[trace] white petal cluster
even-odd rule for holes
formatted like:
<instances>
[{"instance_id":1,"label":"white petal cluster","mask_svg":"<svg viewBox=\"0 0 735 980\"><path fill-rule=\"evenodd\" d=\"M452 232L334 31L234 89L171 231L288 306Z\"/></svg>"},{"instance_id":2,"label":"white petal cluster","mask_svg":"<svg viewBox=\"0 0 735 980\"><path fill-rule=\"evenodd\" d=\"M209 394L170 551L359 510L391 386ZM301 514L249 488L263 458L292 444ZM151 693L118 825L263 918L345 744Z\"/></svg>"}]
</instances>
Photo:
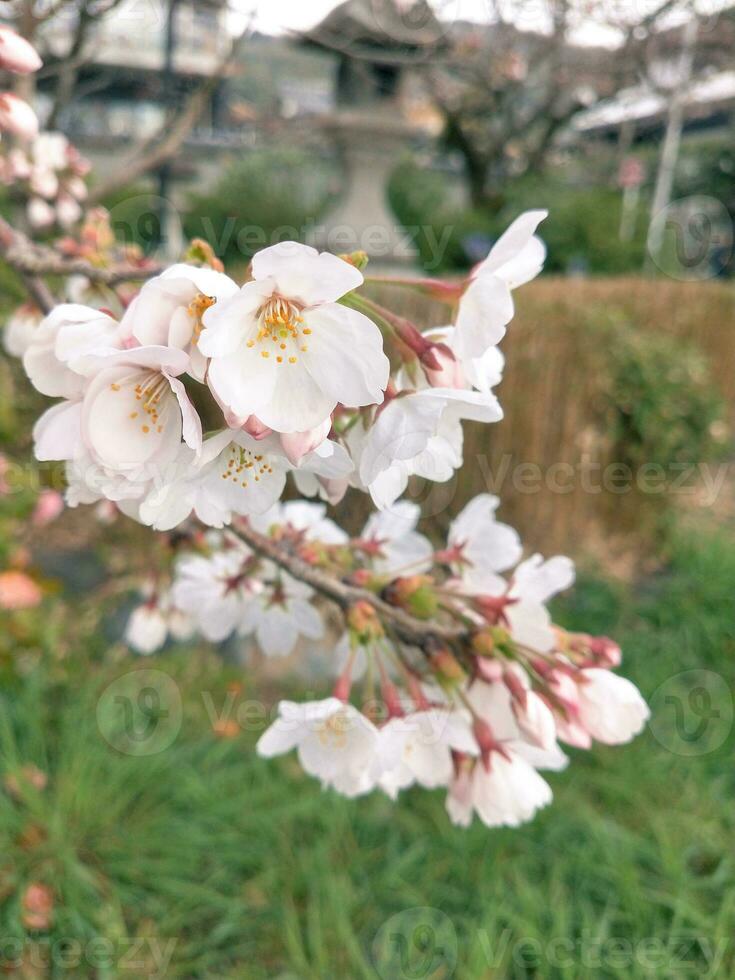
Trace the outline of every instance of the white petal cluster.
<instances>
[{"instance_id":1,"label":"white petal cluster","mask_svg":"<svg viewBox=\"0 0 735 980\"><path fill-rule=\"evenodd\" d=\"M580 747L627 742L644 727L649 710L634 685L613 673L621 653L611 639L566 633L554 624L547 603L574 582L574 565L567 557L526 557L516 531L497 520L498 498L481 493L453 518L441 547L419 532L420 507L401 498L413 478L446 483L463 464L463 422L497 423L503 414L494 390L502 379L504 360L497 347L514 313L513 290L540 273L546 250L535 232L547 213L535 210L519 217L461 286L445 285L457 303L453 323L424 332L355 292L365 283L357 256L350 261L289 241L257 253L244 286L213 268L178 262L120 303L119 314L75 303L61 304L39 323L32 310L23 310L12 320L4 341L39 392L57 400L35 424L36 458L65 462L70 506L103 503L160 532L169 532L175 558L129 618L125 640L140 654L151 655L168 641L200 634L213 644L246 637L267 657L288 657L306 640L326 655L324 676L335 675L332 697L300 703L282 700L257 749L268 758L295 750L304 771L348 798L379 790L394 799L410 786L445 790L448 816L457 825L518 826L552 801L552 789L539 772L561 770L568 762L558 742ZM352 537L327 515L350 487L369 495L377 510ZM71 163L65 143L48 139L41 152L47 169L27 171L38 194L51 198L53 180ZM340 626L326 611L323 592L343 610ZM322 502L290 499L289 480L300 494ZM362 709L354 688L362 686Z\"/></svg>"}]
</instances>

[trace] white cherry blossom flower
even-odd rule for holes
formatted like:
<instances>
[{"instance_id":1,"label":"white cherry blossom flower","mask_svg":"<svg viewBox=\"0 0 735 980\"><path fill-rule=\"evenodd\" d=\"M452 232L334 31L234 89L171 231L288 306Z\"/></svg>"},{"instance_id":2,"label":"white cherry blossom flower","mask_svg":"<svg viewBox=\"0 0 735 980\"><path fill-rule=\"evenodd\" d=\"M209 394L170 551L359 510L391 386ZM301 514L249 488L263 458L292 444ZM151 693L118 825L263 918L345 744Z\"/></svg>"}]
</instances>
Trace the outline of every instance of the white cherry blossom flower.
<instances>
[{"instance_id":1,"label":"white cherry blossom flower","mask_svg":"<svg viewBox=\"0 0 735 980\"><path fill-rule=\"evenodd\" d=\"M421 476L436 482L446 482L461 464L463 437L461 419L495 423L502 418L502 410L493 394L451 389L427 388L392 400L380 413L372 428L361 436L356 425L348 437L363 441L354 450L360 454L359 474L362 485L368 488L374 502L381 509L388 507L403 494L412 475Z\"/></svg>"},{"instance_id":2,"label":"white cherry blossom flower","mask_svg":"<svg viewBox=\"0 0 735 980\"><path fill-rule=\"evenodd\" d=\"M347 796L357 796L370 791L375 785L374 769L379 740L378 729L352 705L332 697L321 701L301 703L282 701L278 707L279 716L261 737L257 744L257 751L262 757L270 758L296 749L299 761L304 771L320 780L324 788L330 787Z\"/></svg>"},{"instance_id":3,"label":"white cherry blossom flower","mask_svg":"<svg viewBox=\"0 0 735 980\"><path fill-rule=\"evenodd\" d=\"M381 403L390 372L378 327L364 315L337 303L342 296L361 285L364 277L356 268L335 256L291 241L260 251L252 261L253 281L246 283L237 295L214 306L203 315L204 329L199 340L199 349L211 359L208 380L220 403L241 419L255 414L263 424L279 432L301 432L321 425L339 403L354 407Z\"/></svg>"},{"instance_id":4,"label":"white cherry blossom flower","mask_svg":"<svg viewBox=\"0 0 735 980\"><path fill-rule=\"evenodd\" d=\"M127 309L121 325L125 335L134 337L138 344L176 347L190 353L189 373L202 382L206 371L206 359L197 346L203 328L202 317L209 308L234 296L240 290L236 283L226 275L211 269L180 263L169 268L161 275L148 281Z\"/></svg>"},{"instance_id":5,"label":"white cherry blossom flower","mask_svg":"<svg viewBox=\"0 0 735 980\"><path fill-rule=\"evenodd\" d=\"M178 376L184 373L189 365L189 356L179 349L152 346L135 348L98 359L98 371L86 389L82 403L81 420L81 438L84 446L95 462L114 471L135 471L146 467L152 479L159 468L171 462L183 441L192 449L199 453L202 443L201 422Z\"/></svg>"},{"instance_id":6,"label":"white cherry blossom flower","mask_svg":"<svg viewBox=\"0 0 735 980\"><path fill-rule=\"evenodd\" d=\"M198 555L187 555L178 560L170 598L175 608L191 616L202 635L211 642L222 642L235 631L241 632L245 617L254 597L262 586L249 575L249 565L253 554L241 545L217 550L209 557Z\"/></svg>"},{"instance_id":7,"label":"white cherry blossom flower","mask_svg":"<svg viewBox=\"0 0 735 980\"><path fill-rule=\"evenodd\" d=\"M151 655L164 646L168 635L168 623L163 611L156 603L145 603L134 610L128 621L125 634L125 641L135 651L143 655Z\"/></svg>"},{"instance_id":8,"label":"white cherry blossom flower","mask_svg":"<svg viewBox=\"0 0 735 980\"><path fill-rule=\"evenodd\" d=\"M251 518L250 524L261 533L267 534L273 526L279 526L303 536L304 540L336 545L344 544L349 541L348 535L331 520L326 517L326 506L306 501L289 501L284 503L278 503L265 514Z\"/></svg>"},{"instance_id":9,"label":"white cherry blossom flower","mask_svg":"<svg viewBox=\"0 0 735 980\"><path fill-rule=\"evenodd\" d=\"M90 356L113 352L122 346L120 325L110 316L97 310L77 304L61 304L42 320L32 335L23 357L23 364L30 381L38 391L47 396L71 399L79 398L85 390L87 379L98 366L97 358Z\"/></svg>"},{"instance_id":10,"label":"white cherry blossom flower","mask_svg":"<svg viewBox=\"0 0 735 980\"><path fill-rule=\"evenodd\" d=\"M445 555L450 564L461 571L467 569L495 573L502 572L515 565L521 558L523 549L517 532L512 528L495 520L495 513L500 503L499 498L489 494L480 494L471 501L451 523L448 534L448 547Z\"/></svg>"},{"instance_id":11,"label":"white cherry blossom flower","mask_svg":"<svg viewBox=\"0 0 735 980\"><path fill-rule=\"evenodd\" d=\"M536 228L547 215L546 211L528 211L516 219L494 246L487 258L474 270L470 283L460 300L456 322L456 350L463 360L482 357L488 349L497 345L503 337L507 326L515 313L511 290L533 279L541 270L545 256L545 246L535 235Z\"/></svg>"},{"instance_id":12,"label":"white cherry blossom flower","mask_svg":"<svg viewBox=\"0 0 735 980\"><path fill-rule=\"evenodd\" d=\"M275 568L269 577L275 579L254 597L252 602L244 612L240 624L240 634L254 633L261 651L268 657L283 657L291 654L300 636L313 640L321 639L324 629L321 617L309 600L313 595L313 589L285 573L275 574Z\"/></svg>"},{"instance_id":13,"label":"white cherry blossom flower","mask_svg":"<svg viewBox=\"0 0 735 980\"><path fill-rule=\"evenodd\" d=\"M354 464L349 454L342 445L331 440L326 440L305 457L292 472L294 482L300 494L306 497L318 497L335 506L343 497L349 485L349 477L354 470Z\"/></svg>"},{"instance_id":14,"label":"white cherry blossom flower","mask_svg":"<svg viewBox=\"0 0 735 980\"><path fill-rule=\"evenodd\" d=\"M552 799L551 788L537 772L538 768L556 770L564 768L568 761L555 742L551 748L542 748L528 741L513 712L511 696L504 684L476 681L468 690L467 695L477 716L488 726L497 747L490 751L484 751L477 761L464 761L452 782L447 799L447 810L453 822L461 826L468 826L475 812L487 826L517 826L533 818L537 810L549 804Z\"/></svg>"},{"instance_id":15,"label":"white cherry blossom flower","mask_svg":"<svg viewBox=\"0 0 735 980\"><path fill-rule=\"evenodd\" d=\"M578 686L577 716L582 726L596 741L609 745L625 744L640 733L650 717L650 710L635 685L625 678L603 669L588 668L579 671Z\"/></svg>"},{"instance_id":16,"label":"white cherry blossom flower","mask_svg":"<svg viewBox=\"0 0 735 980\"><path fill-rule=\"evenodd\" d=\"M424 571L430 567L434 547L427 538L416 531L416 527L421 515L420 507L408 501L398 501L387 509L371 515L360 535L359 545L370 558L374 569L378 574L400 574L404 568L409 568L412 573Z\"/></svg>"},{"instance_id":17,"label":"white cherry blossom flower","mask_svg":"<svg viewBox=\"0 0 735 980\"><path fill-rule=\"evenodd\" d=\"M476 756L479 750L466 716L454 711L433 708L390 719L380 730L380 753L383 769L377 784L394 800L400 791L415 783L429 789L449 785L453 772L452 751Z\"/></svg>"},{"instance_id":18,"label":"white cherry blossom flower","mask_svg":"<svg viewBox=\"0 0 735 980\"><path fill-rule=\"evenodd\" d=\"M39 312L32 306L24 305L15 310L7 322L3 331L3 345L7 353L13 357L22 358L31 345L42 318Z\"/></svg>"},{"instance_id":19,"label":"white cherry blossom flower","mask_svg":"<svg viewBox=\"0 0 735 980\"><path fill-rule=\"evenodd\" d=\"M505 754L495 752L487 759L479 759L472 763L471 768L463 770L454 781L447 797L447 811L453 823L463 827L470 826L474 812L490 828L502 826L516 827L532 819L538 810L550 804L554 796L548 784L526 760L509 749Z\"/></svg>"},{"instance_id":20,"label":"white cherry blossom flower","mask_svg":"<svg viewBox=\"0 0 735 980\"><path fill-rule=\"evenodd\" d=\"M556 594L570 587L575 579L574 563L568 557L558 556L545 560L537 554L522 562L512 574L510 582L488 570L465 569L459 589L467 594L475 596L485 615L508 629L514 641L541 653L550 652L555 647L556 637L546 603Z\"/></svg>"},{"instance_id":21,"label":"white cherry blossom flower","mask_svg":"<svg viewBox=\"0 0 735 980\"><path fill-rule=\"evenodd\" d=\"M152 488L140 505L138 520L158 530L165 531L177 527L194 513L207 526L220 528L230 523L234 514L245 516L265 513L280 497L284 488L289 464L274 437L258 442L245 433L228 430L207 438L199 454L182 444L176 459L154 479Z\"/></svg>"}]
</instances>

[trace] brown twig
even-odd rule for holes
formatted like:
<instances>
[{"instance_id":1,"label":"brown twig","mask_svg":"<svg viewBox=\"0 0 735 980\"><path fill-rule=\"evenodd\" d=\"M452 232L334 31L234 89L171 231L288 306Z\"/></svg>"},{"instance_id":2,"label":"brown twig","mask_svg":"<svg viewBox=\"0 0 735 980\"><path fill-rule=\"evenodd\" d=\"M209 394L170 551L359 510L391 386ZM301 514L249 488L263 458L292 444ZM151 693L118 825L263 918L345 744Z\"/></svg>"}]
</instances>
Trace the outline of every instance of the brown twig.
<instances>
[{"instance_id":1,"label":"brown twig","mask_svg":"<svg viewBox=\"0 0 735 980\"><path fill-rule=\"evenodd\" d=\"M245 520L237 525L237 535L251 548L277 565L292 576L310 586L318 593L336 603L344 611L359 602L369 603L388 626L403 643L426 650L436 645L437 641L450 644L456 643L467 637L469 631L459 626L451 626L418 620L403 610L391 605L371 591L346 583L311 565L299 557L288 545L265 536L254 530Z\"/></svg>"},{"instance_id":2,"label":"brown twig","mask_svg":"<svg viewBox=\"0 0 735 980\"><path fill-rule=\"evenodd\" d=\"M104 267L98 267L81 258L66 258L51 248L34 243L26 235L10 226L8 222L0 217L0 252L7 263L22 276L29 291L37 301L37 293L44 293L52 309L56 301L39 276L64 276L81 275L95 283L112 287L127 281L149 279L162 273L162 267L157 265L140 266L127 263ZM47 313L46 304L39 304Z\"/></svg>"},{"instance_id":3,"label":"brown twig","mask_svg":"<svg viewBox=\"0 0 735 980\"><path fill-rule=\"evenodd\" d=\"M44 314L48 313L57 305L56 300L44 281L37 276L39 271L18 260L18 253L23 250L33 248L32 243L20 233L11 227L4 219L0 218L0 253L6 261L20 276L29 295Z\"/></svg>"}]
</instances>

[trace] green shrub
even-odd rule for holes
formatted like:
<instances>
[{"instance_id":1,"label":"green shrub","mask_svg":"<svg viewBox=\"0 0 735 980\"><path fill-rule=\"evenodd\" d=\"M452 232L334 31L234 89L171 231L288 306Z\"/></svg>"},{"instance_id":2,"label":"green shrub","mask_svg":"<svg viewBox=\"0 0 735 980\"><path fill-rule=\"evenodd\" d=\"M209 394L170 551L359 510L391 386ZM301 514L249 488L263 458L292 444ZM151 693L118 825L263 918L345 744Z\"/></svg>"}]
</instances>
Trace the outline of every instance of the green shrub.
<instances>
[{"instance_id":1,"label":"green shrub","mask_svg":"<svg viewBox=\"0 0 735 980\"><path fill-rule=\"evenodd\" d=\"M629 322L609 315L603 329L609 333L605 349L609 367L602 389L607 406L607 430L614 446L613 458L634 468L647 464L667 466L674 464L691 465L721 457L727 441L726 409L723 398L714 384L706 359L700 350L670 336L637 330Z\"/></svg>"},{"instance_id":2,"label":"green shrub","mask_svg":"<svg viewBox=\"0 0 735 980\"><path fill-rule=\"evenodd\" d=\"M334 173L323 159L305 151L288 149L274 149L250 152L228 171L210 194L192 196L184 222L186 238L203 237L212 244L220 258L231 261L247 259L264 246L289 238L303 239L308 231L320 218L329 203L333 191Z\"/></svg>"},{"instance_id":3,"label":"green shrub","mask_svg":"<svg viewBox=\"0 0 735 980\"><path fill-rule=\"evenodd\" d=\"M416 243L425 267L435 258L435 242L444 240L447 228L451 229L439 268L427 268L432 272L448 272L467 269L472 263L467 251L467 245L472 236L484 236L490 241L496 239L514 218L526 209L546 207L550 213L542 228L542 235L548 247L547 272L580 272L592 274L620 274L640 271L644 261L648 210L641 203L633 241L621 242L618 235L622 205L621 191L605 187L573 187L554 175L535 176L512 182L504 191L502 208L496 213L457 207L452 200L443 175L420 167L412 161L405 161L395 170L389 189L390 203L399 220L406 226L419 228Z\"/></svg>"}]
</instances>

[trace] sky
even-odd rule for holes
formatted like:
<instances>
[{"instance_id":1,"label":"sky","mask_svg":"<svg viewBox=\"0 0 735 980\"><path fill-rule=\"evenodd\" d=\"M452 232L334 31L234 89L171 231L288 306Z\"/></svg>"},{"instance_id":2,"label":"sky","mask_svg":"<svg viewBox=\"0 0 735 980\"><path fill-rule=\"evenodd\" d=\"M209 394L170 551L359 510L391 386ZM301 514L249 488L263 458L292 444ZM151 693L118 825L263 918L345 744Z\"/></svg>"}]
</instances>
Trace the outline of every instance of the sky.
<instances>
[{"instance_id":1,"label":"sky","mask_svg":"<svg viewBox=\"0 0 735 980\"><path fill-rule=\"evenodd\" d=\"M255 28L265 33L278 34L289 31L301 31L315 26L342 0L234 0L232 6L249 17L256 10ZM438 17L443 20L459 20L486 23L491 19L490 14L491 3L487 0L430 0ZM523 7L526 12L524 18L525 22L518 25L530 29L539 28L543 21L544 0L534 3L524 0ZM589 43L605 43L605 39L596 25L589 23L582 28L582 35L591 33ZM512 9L512 0L506 0L506 6ZM612 43L615 36L608 34L607 39ZM396 0L408 4L411 0Z\"/></svg>"},{"instance_id":2,"label":"sky","mask_svg":"<svg viewBox=\"0 0 735 980\"><path fill-rule=\"evenodd\" d=\"M276 34L292 31L302 31L314 26L342 0L230 0L232 8L242 12L232 25L235 30L243 15L250 17L255 9L255 28L262 32ZM461 20L487 24L491 19L492 0L429 0L441 20ZM545 0L498 0L504 7L504 15L523 29L536 30L543 29ZM613 46L620 42L621 34L593 17L580 15L578 24L570 38L574 43ZM661 0L606 0L608 9L625 18L641 16L653 7L659 6ZM695 0L701 12L706 14L730 4L733 0ZM410 6L411 0L395 0ZM513 14L520 10L524 11L522 17ZM580 7L584 7L584 0L580 0Z\"/></svg>"}]
</instances>

